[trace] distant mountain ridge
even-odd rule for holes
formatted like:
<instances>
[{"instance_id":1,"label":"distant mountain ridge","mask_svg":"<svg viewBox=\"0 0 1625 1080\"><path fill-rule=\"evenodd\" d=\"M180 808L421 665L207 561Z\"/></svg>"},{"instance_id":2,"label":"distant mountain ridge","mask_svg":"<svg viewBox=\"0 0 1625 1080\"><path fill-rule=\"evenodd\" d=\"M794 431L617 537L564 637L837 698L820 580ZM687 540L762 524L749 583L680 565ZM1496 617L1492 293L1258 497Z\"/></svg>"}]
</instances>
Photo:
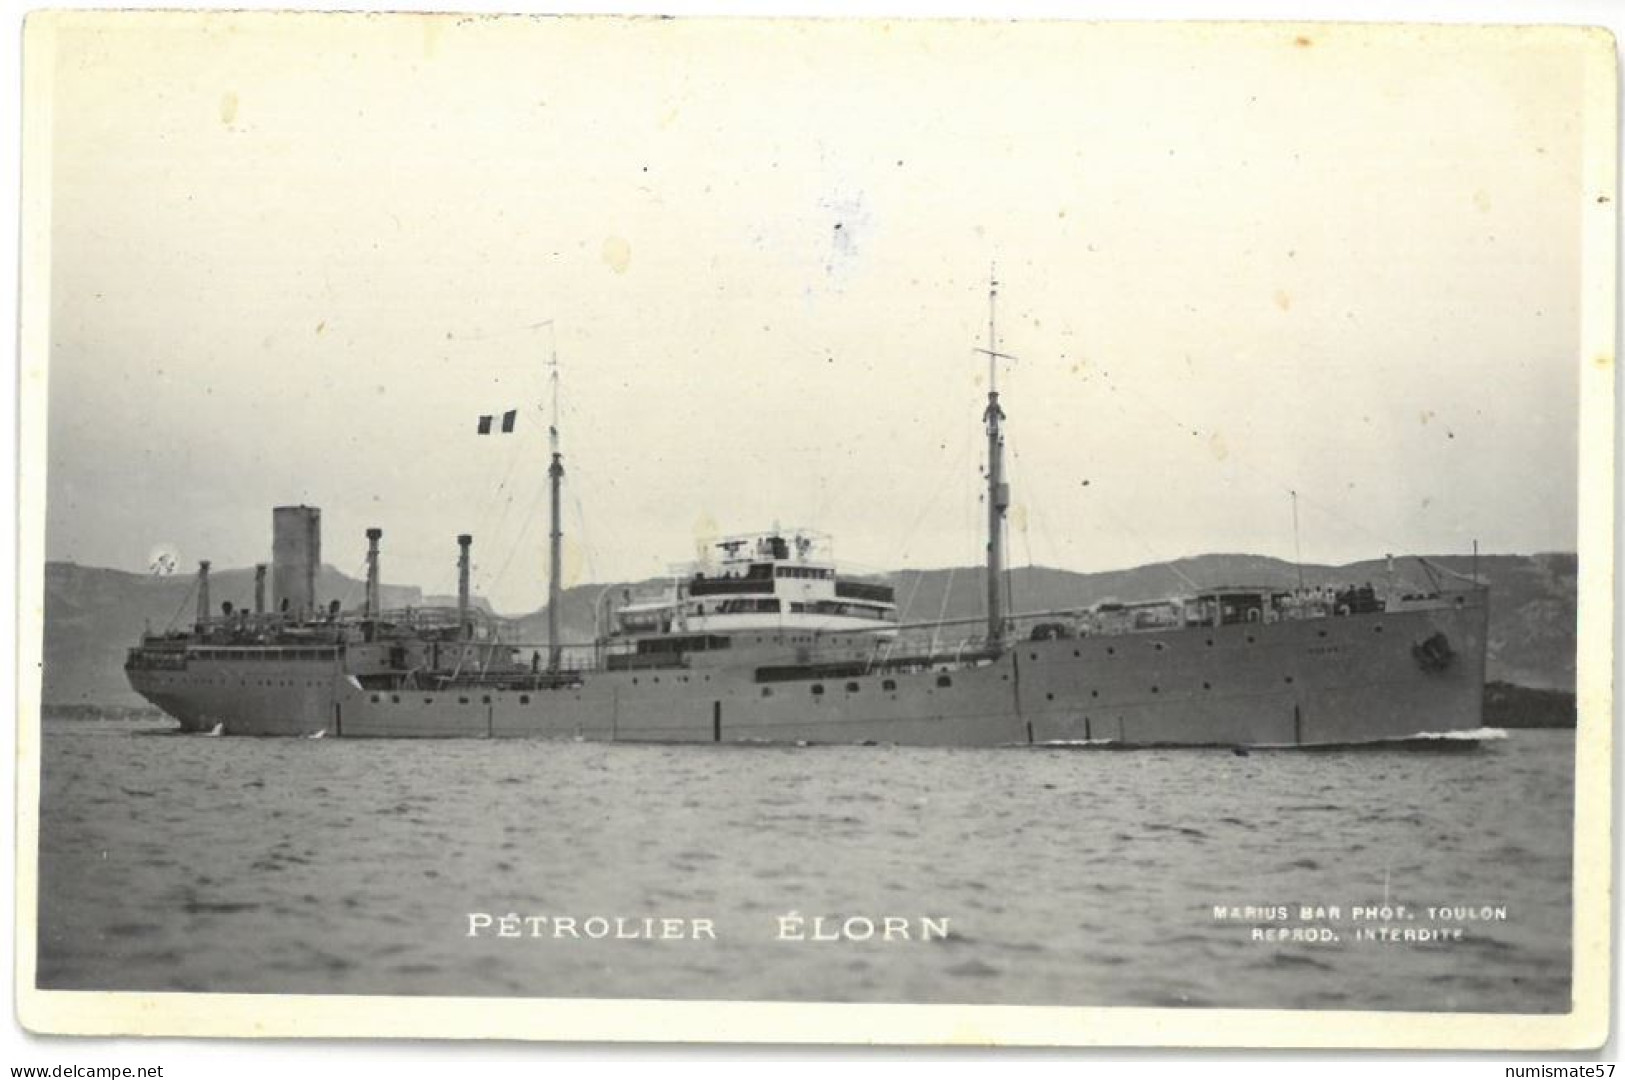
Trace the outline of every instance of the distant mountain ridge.
<instances>
[{"instance_id":1,"label":"distant mountain ridge","mask_svg":"<svg viewBox=\"0 0 1625 1080\"><path fill-rule=\"evenodd\" d=\"M191 577L160 577L53 562L46 565L43 701L53 704L132 704L138 701L121 672L124 653L146 626L184 625L192 619ZM1487 678L1528 687L1573 691L1575 676L1577 558L1571 553L1479 557L1477 570L1492 586ZM1010 572L1011 607L1018 612L1082 607L1104 600L1149 600L1227 583L1290 588L1299 581L1300 565L1260 555L1216 554L1090 574L1042 567L1019 567ZM896 572L890 576L905 621L974 618L982 612L986 588L981 567ZM561 636L570 641L590 641L595 634L594 613L605 591L637 587L648 583L585 584L565 590L561 606ZM1305 584L1387 583L1386 562L1371 560L1342 566L1302 565ZM217 610L222 600L252 604L252 570L224 570L211 574L211 595ZM348 609L359 603L363 583L324 565L317 582L317 597L340 599ZM386 607L455 603L453 598L427 597L415 586L383 585L381 600ZM513 619L517 640L537 644L546 640L546 610ZM1402 585L1425 586L1428 580L1414 559L1396 559L1396 578ZM1462 575L1472 572L1470 557L1446 556L1429 560Z\"/></svg>"}]
</instances>

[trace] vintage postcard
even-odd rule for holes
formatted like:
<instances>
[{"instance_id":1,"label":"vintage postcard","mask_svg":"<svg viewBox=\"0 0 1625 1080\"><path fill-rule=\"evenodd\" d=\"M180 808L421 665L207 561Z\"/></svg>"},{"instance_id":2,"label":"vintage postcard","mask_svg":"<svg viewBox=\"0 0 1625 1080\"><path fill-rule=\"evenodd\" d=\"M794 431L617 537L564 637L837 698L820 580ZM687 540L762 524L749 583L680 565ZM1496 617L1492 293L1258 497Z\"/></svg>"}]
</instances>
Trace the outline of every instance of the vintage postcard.
<instances>
[{"instance_id":1,"label":"vintage postcard","mask_svg":"<svg viewBox=\"0 0 1625 1080\"><path fill-rule=\"evenodd\" d=\"M22 1024L46 1033L851 1043L1577 1049L1606 1040L1610 951L1616 126L1614 38L1586 27L823 20L104 11L36 13L24 28L17 970Z\"/></svg>"}]
</instances>

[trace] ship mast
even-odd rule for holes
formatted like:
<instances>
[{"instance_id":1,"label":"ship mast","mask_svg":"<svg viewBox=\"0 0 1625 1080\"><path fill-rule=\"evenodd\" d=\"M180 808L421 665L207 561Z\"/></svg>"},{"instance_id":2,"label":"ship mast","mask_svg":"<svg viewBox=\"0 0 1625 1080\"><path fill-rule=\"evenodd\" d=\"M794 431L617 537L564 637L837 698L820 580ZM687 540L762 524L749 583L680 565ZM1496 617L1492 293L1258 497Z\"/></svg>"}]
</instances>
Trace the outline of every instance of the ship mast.
<instances>
[{"instance_id":1,"label":"ship mast","mask_svg":"<svg viewBox=\"0 0 1625 1080\"><path fill-rule=\"evenodd\" d=\"M561 669L562 645L560 639L560 610L562 594L562 570L561 487L564 471L559 444L558 417L558 397L559 375L555 340L550 363L551 415L549 434L551 461L548 472L550 485L550 565L548 615L549 672L555 674Z\"/></svg>"},{"instance_id":2,"label":"ship mast","mask_svg":"<svg viewBox=\"0 0 1625 1080\"><path fill-rule=\"evenodd\" d=\"M988 440L987 495L988 517L987 561L987 637L989 648L998 649L1003 646L1005 630L1005 598L1003 594L1004 561L1003 538L1005 516L1010 500L1009 484L1004 479L1003 454L1004 443L1001 424L1005 414L1000 406L996 380L998 360L1015 358L998 351L996 331L996 301L998 284L995 270L990 270L989 295L988 348L975 350L987 354L989 361L989 383L988 402L984 415Z\"/></svg>"}]
</instances>

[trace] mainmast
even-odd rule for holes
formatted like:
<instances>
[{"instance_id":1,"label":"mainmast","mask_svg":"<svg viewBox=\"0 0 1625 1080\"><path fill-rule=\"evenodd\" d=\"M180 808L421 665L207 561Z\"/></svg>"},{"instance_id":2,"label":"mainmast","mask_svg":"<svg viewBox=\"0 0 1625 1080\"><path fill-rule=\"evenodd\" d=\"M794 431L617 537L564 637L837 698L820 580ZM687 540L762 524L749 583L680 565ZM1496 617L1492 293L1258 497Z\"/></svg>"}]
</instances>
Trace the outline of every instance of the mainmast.
<instances>
[{"instance_id":1,"label":"mainmast","mask_svg":"<svg viewBox=\"0 0 1625 1080\"><path fill-rule=\"evenodd\" d=\"M987 640L990 648L998 649L1003 645L1005 630L1005 598L1003 592L1004 562L1003 538L1005 514L1010 502L1009 484L1004 479L1002 422L1004 413L1000 405L996 379L998 359L1015 359L998 351L996 332L996 306L997 288L996 273L990 270L988 348L978 350L989 357L989 385L988 402L984 415L988 439L987 496L988 518L987 561Z\"/></svg>"},{"instance_id":2,"label":"mainmast","mask_svg":"<svg viewBox=\"0 0 1625 1080\"><path fill-rule=\"evenodd\" d=\"M555 343L550 363L550 377L552 405L549 433L551 460L549 470L551 518L550 537L550 567L548 613L549 673L556 673L561 669L562 645L560 638L560 610L562 594L562 572L561 487L564 471L559 444L558 417L558 363Z\"/></svg>"}]
</instances>

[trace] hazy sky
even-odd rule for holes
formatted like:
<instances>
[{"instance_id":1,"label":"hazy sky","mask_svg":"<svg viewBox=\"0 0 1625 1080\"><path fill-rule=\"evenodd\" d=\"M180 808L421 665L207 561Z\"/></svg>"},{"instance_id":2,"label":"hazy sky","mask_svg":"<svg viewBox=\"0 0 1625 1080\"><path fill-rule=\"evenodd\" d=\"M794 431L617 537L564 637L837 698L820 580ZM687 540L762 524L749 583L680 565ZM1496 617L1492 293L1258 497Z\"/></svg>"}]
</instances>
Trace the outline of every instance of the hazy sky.
<instances>
[{"instance_id":1,"label":"hazy sky","mask_svg":"<svg viewBox=\"0 0 1625 1080\"><path fill-rule=\"evenodd\" d=\"M305 501L323 508L326 561L358 574L370 524L384 528L385 580L450 591L458 531L474 532L477 586L509 612L540 605L546 580L546 361L555 344L561 365L570 581L647 577L693 555L697 536L783 525L827 530L844 560L889 569L979 562L988 265L998 260L1000 346L1021 358L1000 374L1010 432L1013 559L1089 571L1217 550L1293 555L1291 490L1298 490L1303 558L1332 563L1396 552L1572 550L1575 545L1583 44L1573 31L872 23L108 14L59 24L54 62L48 557L139 570L159 548L233 567L269 559L271 506ZM477 437L477 416L521 407L516 435Z\"/></svg>"}]
</instances>

